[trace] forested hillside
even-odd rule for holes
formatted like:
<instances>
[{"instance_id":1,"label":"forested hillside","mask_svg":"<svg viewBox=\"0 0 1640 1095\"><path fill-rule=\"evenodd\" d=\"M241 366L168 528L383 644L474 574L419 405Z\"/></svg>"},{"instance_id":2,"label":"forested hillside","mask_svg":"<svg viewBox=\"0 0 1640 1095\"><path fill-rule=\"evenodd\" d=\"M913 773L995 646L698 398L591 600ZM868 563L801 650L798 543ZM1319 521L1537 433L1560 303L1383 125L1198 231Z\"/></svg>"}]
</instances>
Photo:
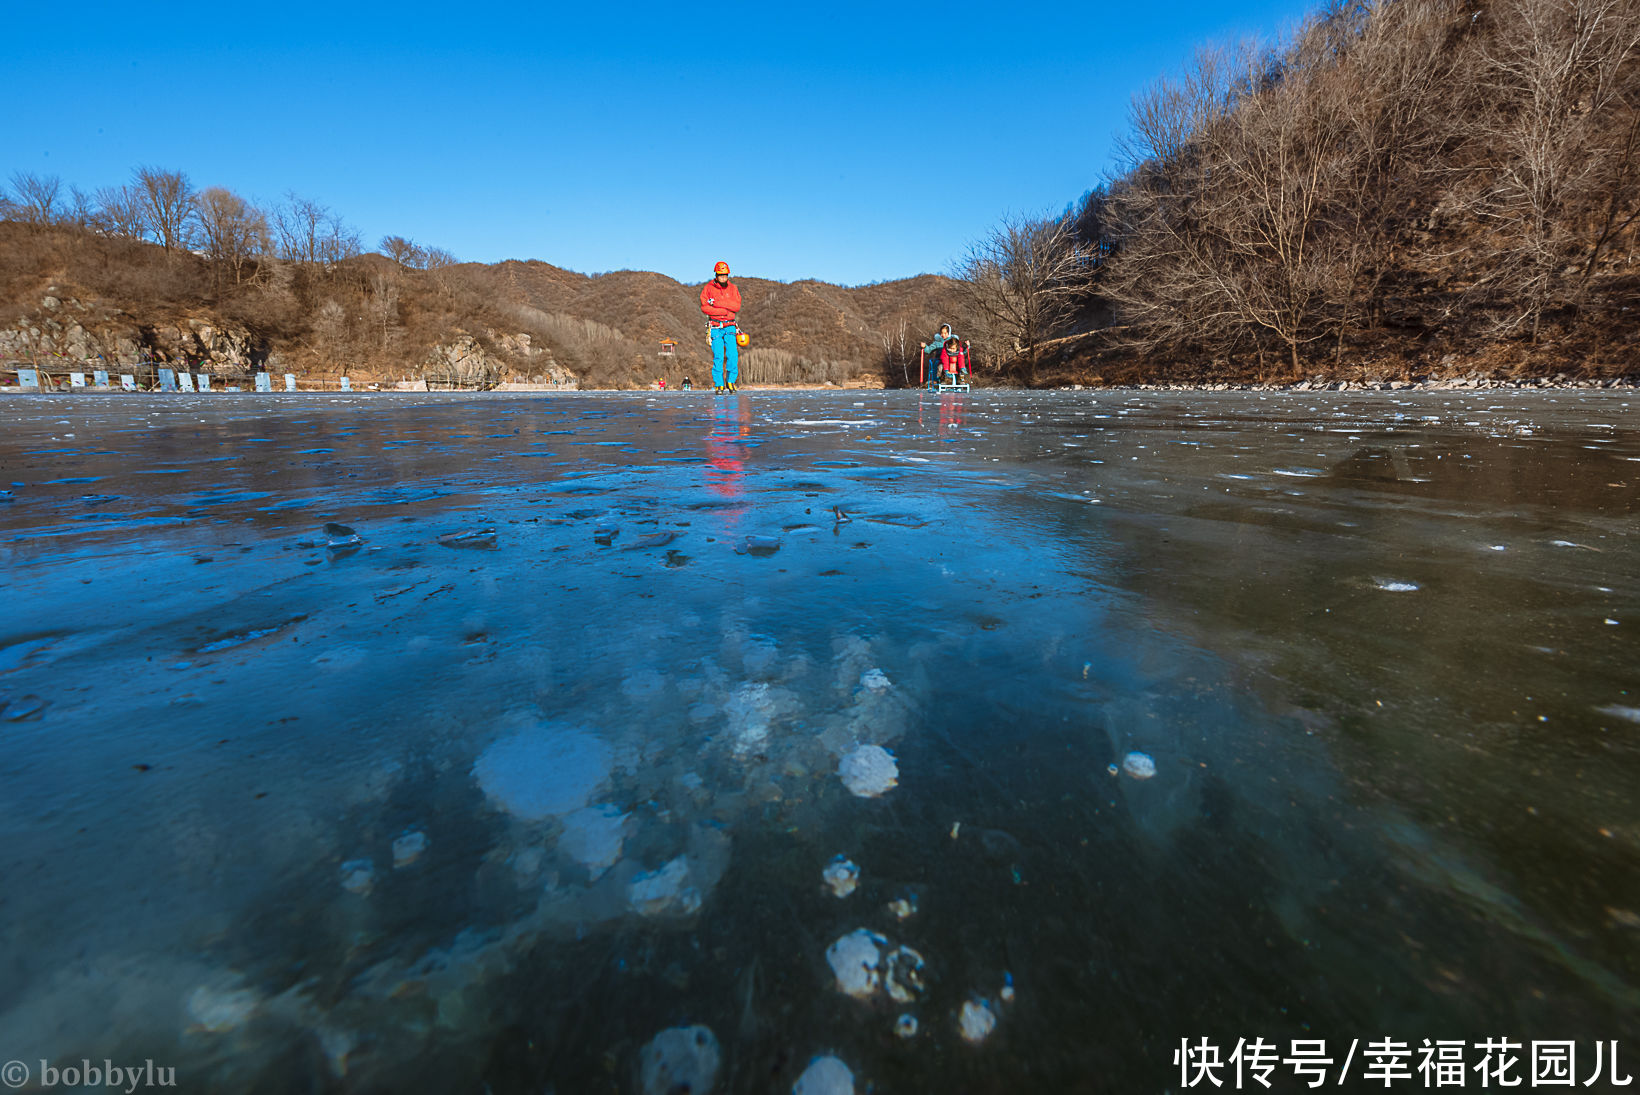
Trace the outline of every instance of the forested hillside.
<instances>
[{"instance_id":1,"label":"forested hillside","mask_svg":"<svg viewBox=\"0 0 1640 1095\"><path fill-rule=\"evenodd\" d=\"M1395 376L1446 372L1599 375L1636 371L1631 349L1640 313L1635 231L1640 209L1640 6L1629 0L1354 0L1327 7L1279 45L1213 47L1133 99L1123 146L1127 165L1061 217L1011 220L978 244L965 267L971 306L986 319L1000 357L1020 372L1133 380Z\"/></svg>"}]
</instances>

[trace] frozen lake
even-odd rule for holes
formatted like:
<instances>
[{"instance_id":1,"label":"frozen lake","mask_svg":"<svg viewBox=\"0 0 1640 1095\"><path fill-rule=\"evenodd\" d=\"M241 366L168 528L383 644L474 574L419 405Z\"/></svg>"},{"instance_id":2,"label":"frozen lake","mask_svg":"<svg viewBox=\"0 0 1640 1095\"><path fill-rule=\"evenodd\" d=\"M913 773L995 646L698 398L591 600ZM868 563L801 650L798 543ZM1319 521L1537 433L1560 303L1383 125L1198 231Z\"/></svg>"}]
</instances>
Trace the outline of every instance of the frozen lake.
<instances>
[{"instance_id":1,"label":"frozen lake","mask_svg":"<svg viewBox=\"0 0 1640 1095\"><path fill-rule=\"evenodd\" d=\"M0 403L0 760L0 1059L169 1064L182 1090L570 1092L790 1091L806 1068L805 1095L849 1070L859 1092L1179 1091L1179 1043L1325 1039L1333 1089L1357 1087L1368 1039L1427 1040L1486 1040L1575 1039L1580 1088L1601 1042L1640 1031L1640 418L1629 391L1403 393L912 393L13 397ZM1628 1040L1621 1070L1640 1073L1640 1044ZM1306 1089L1283 1064L1275 1090Z\"/></svg>"}]
</instances>

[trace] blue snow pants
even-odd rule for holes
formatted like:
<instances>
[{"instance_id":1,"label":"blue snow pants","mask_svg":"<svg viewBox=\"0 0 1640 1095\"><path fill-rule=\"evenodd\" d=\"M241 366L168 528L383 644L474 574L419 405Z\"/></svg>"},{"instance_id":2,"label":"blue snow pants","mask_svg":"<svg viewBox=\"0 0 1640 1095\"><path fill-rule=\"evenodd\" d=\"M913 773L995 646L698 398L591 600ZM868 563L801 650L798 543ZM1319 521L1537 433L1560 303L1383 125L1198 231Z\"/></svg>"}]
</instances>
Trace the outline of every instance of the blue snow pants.
<instances>
[{"instance_id":1,"label":"blue snow pants","mask_svg":"<svg viewBox=\"0 0 1640 1095\"><path fill-rule=\"evenodd\" d=\"M712 355L713 383L715 389L727 383L738 383L738 346L736 340L738 328L732 325L728 326L710 328Z\"/></svg>"}]
</instances>

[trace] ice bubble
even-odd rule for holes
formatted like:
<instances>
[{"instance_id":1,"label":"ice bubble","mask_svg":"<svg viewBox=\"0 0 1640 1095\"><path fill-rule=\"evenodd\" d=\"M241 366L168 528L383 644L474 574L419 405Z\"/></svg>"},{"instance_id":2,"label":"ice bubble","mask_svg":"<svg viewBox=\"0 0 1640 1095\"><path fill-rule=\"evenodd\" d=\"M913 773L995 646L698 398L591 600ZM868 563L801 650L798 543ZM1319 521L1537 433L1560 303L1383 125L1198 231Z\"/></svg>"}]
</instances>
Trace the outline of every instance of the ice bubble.
<instances>
[{"instance_id":1,"label":"ice bubble","mask_svg":"<svg viewBox=\"0 0 1640 1095\"><path fill-rule=\"evenodd\" d=\"M995 1029L997 1022L996 1016L985 1000L970 1000L964 1003L959 1016L959 1030L963 1039L971 1044L977 1044L985 1040Z\"/></svg>"},{"instance_id":2,"label":"ice bubble","mask_svg":"<svg viewBox=\"0 0 1640 1095\"><path fill-rule=\"evenodd\" d=\"M854 1078L850 1069L837 1056L827 1055L814 1058L793 1086L793 1095L854 1095Z\"/></svg>"},{"instance_id":3,"label":"ice bubble","mask_svg":"<svg viewBox=\"0 0 1640 1095\"><path fill-rule=\"evenodd\" d=\"M640 1053L640 1084L643 1095L676 1095L687 1092L691 1095L706 1095L714 1086L720 1059L718 1042L711 1030L701 1025L668 1029L657 1035Z\"/></svg>"},{"instance_id":4,"label":"ice bubble","mask_svg":"<svg viewBox=\"0 0 1640 1095\"><path fill-rule=\"evenodd\" d=\"M651 917L672 914L690 915L699 910L702 900L699 889L691 884L687 857L679 855L658 870L637 875L628 886L629 901L633 909L641 915Z\"/></svg>"},{"instance_id":5,"label":"ice bubble","mask_svg":"<svg viewBox=\"0 0 1640 1095\"><path fill-rule=\"evenodd\" d=\"M1156 773L1156 766L1153 758L1142 752L1134 751L1126 755L1122 762L1122 770L1131 777L1138 780L1146 780L1152 778Z\"/></svg>"},{"instance_id":6,"label":"ice bubble","mask_svg":"<svg viewBox=\"0 0 1640 1095\"><path fill-rule=\"evenodd\" d=\"M609 774L613 760L608 746L588 732L561 724L543 723L492 743L480 756L471 770L479 785L496 805L522 820L535 821L565 815L583 807Z\"/></svg>"},{"instance_id":7,"label":"ice bubble","mask_svg":"<svg viewBox=\"0 0 1640 1095\"><path fill-rule=\"evenodd\" d=\"M900 1003L910 1003L926 989L922 974L926 964L922 956L912 948L902 945L889 952L884 958L882 981L883 986L893 1000Z\"/></svg>"},{"instance_id":8,"label":"ice bubble","mask_svg":"<svg viewBox=\"0 0 1640 1095\"><path fill-rule=\"evenodd\" d=\"M874 693L885 691L891 686L891 682L884 672L878 668L872 668L861 676L860 681L861 686Z\"/></svg>"},{"instance_id":9,"label":"ice bubble","mask_svg":"<svg viewBox=\"0 0 1640 1095\"><path fill-rule=\"evenodd\" d=\"M902 1039L908 1039L913 1037L917 1034L919 1027L918 1021L915 1016L909 1013L903 1013L896 1020L894 1028L895 1034Z\"/></svg>"},{"instance_id":10,"label":"ice bubble","mask_svg":"<svg viewBox=\"0 0 1640 1095\"><path fill-rule=\"evenodd\" d=\"M232 1030L240 1026L252 1016L260 1005L260 999L253 990L246 988L231 989L199 986L189 995L186 1005L188 1015L195 1028L218 1033Z\"/></svg>"},{"instance_id":11,"label":"ice bubble","mask_svg":"<svg viewBox=\"0 0 1640 1095\"><path fill-rule=\"evenodd\" d=\"M404 868L416 862L429 846L429 840L425 833L415 830L404 833L392 843L393 866L395 870Z\"/></svg>"},{"instance_id":12,"label":"ice bubble","mask_svg":"<svg viewBox=\"0 0 1640 1095\"><path fill-rule=\"evenodd\" d=\"M918 911L917 897L914 892L908 891L902 895L890 901L887 906L888 912L897 919L902 920L908 919Z\"/></svg>"},{"instance_id":13,"label":"ice bubble","mask_svg":"<svg viewBox=\"0 0 1640 1095\"><path fill-rule=\"evenodd\" d=\"M1015 990L1011 973L1004 972L1004 984L999 993L1000 1000L1004 1003L1011 1003L1015 998Z\"/></svg>"},{"instance_id":14,"label":"ice bubble","mask_svg":"<svg viewBox=\"0 0 1640 1095\"><path fill-rule=\"evenodd\" d=\"M843 757L839 764L838 773L846 788L857 797L876 797L897 786L898 768L893 754L879 745L861 745Z\"/></svg>"},{"instance_id":15,"label":"ice bubble","mask_svg":"<svg viewBox=\"0 0 1640 1095\"><path fill-rule=\"evenodd\" d=\"M859 867L843 855L838 855L823 869L823 881L835 897L844 898L853 893L857 887L859 876Z\"/></svg>"},{"instance_id":16,"label":"ice bubble","mask_svg":"<svg viewBox=\"0 0 1640 1095\"><path fill-rule=\"evenodd\" d=\"M374 886L375 872L373 862L369 859L355 859L344 862L340 867L341 883L345 891L361 896L367 895Z\"/></svg>"},{"instance_id":17,"label":"ice bubble","mask_svg":"<svg viewBox=\"0 0 1640 1095\"><path fill-rule=\"evenodd\" d=\"M926 962L918 952L906 946L892 946L886 937L862 927L840 938L827 949L827 960L834 973L839 990L858 999L870 999L880 988L898 1003L909 1003L925 990L922 974Z\"/></svg>"},{"instance_id":18,"label":"ice bubble","mask_svg":"<svg viewBox=\"0 0 1640 1095\"><path fill-rule=\"evenodd\" d=\"M1375 582L1376 587L1381 590L1395 592L1405 592L1416 591L1420 588L1418 584L1411 582L1381 579Z\"/></svg>"},{"instance_id":19,"label":"ice bubble","mask_svg":"<svg viewBox=\"0 0 1640 1095\"><path fill-rule=\"evenodd\" d=\"M847 994L862 999L869 998L881 984L878 968L882 954L880 948L887 945L887 939L862 927L838 939L828 948L826 956L836 978L838 988Z\"/></svg>"},{"instance_id":20,"label":"ice bubble","mask_svg":"<svg viewBox=\"0 0 1640 1095\"><path fill-rule=\"evenodd\" d=\"M560 847L576 861L586 867L593 881L597 879L620 859L624 841L624 825L628 815L621 812L615 805L605 804L574 811L563 818L564 832L559 842Z\"/></svg>"},{"instance_id":21,"label":"ice bubble","mask_svg":"<svg viewBox=\"0 0 1640 1095\"><path fill-rule=\"evenodd\" d=\"M725 705L735 756L760 754L768 736L774 707L770 686L765 683L751 683L740 687Z\"/></svg>"}]
</instances>

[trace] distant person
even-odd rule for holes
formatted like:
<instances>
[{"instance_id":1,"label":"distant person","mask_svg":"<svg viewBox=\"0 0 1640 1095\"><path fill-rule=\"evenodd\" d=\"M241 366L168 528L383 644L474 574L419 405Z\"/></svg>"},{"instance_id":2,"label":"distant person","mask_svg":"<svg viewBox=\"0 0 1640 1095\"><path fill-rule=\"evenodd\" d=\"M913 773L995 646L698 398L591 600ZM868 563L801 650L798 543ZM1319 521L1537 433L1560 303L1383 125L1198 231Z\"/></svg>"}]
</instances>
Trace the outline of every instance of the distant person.
<instances>
[{"instance_id":1,"label":"distant person","mask_svg":"<svg viewBox=\"0 0 1640 1095\"><path fill-rule=\"evenodd\" d=\"M664 378L663 378L658 381L659 389L663 391L666 389L666 382Z\"/></svg>"},{"instance_id":2,"label":"distant person","mask_svg":"<svg viewBox=\"0 0 1640 1095\"><path fill-rule=\"evenodd\" d=\"M687 376L682 379L680 387L681 390L692 390L692 380Z\"/></svg>"},{"instance_id":3,"label":"distant person","mask_svg":"<svg viewBox=\"0 0 1640 1095\"><path fill-rule=\"evenodd\" d=\"M928 344L922 347L923 352L930 364L938 368L939 355L944 349L946 342L954 336L949 323L942 323L935 338Z\"/></svg>"},{"instance_id":4,"label":"distant person","mask_svg":"<svg viewBox=\"0 0 1640 1095\"><path fill-rule=\"evenodd\" d=\"M738 376L737 316L742 304L738 288L729 281L730 268L726 262L718 261L714 268L714 278L703 287L700 294L701 311L707 316L712 355L713 383L715 393L736 391Z\"/></svg>"}]
</instances>

